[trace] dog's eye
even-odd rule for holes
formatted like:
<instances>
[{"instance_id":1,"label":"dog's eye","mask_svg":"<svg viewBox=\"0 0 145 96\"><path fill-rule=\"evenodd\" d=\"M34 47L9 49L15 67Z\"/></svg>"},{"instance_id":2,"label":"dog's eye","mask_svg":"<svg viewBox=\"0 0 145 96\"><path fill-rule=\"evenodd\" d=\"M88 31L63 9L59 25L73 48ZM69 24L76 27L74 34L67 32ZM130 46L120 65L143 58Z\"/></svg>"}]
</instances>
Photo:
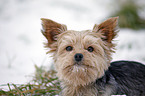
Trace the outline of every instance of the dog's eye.
<instances>
[{"instance_id":1,"label":"dog's eye","mask_svg":"<svg viewBox=\"0 0 145 96\"><path fill-rule=\"evenodd\" d=\"M94 48L90 46L91 47L89 47L86 49L90 52L93 52L94 50Z\"/></svg>"},{"instance_id":2,"label":"dog's eye","mask_svg":"<svg viewBox=\"0 0 145 96\"><path fill-rule=\"evenodd\" d=\"M67 46L66 49L68 51L72 51L73 49L73 47L69 46Z\"/></svg>"}]
</instances>

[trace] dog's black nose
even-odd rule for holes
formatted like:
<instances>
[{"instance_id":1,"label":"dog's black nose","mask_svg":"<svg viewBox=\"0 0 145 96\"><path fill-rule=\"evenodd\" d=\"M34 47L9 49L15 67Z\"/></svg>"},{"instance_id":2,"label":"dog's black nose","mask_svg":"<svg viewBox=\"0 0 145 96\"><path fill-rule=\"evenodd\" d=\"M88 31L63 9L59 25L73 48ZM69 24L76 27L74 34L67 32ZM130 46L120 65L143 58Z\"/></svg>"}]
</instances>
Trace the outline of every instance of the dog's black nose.
<instances>
[{"instance_id":1,"label":"dog's black nose","mask_svg":"<svg viewBox=\"0 0 145 96\"><path fill-rule=\"evenodd\" d=\"M77 55L76 53L74 57L77 62L81 61L83 58L83 54L79 53L77 53Z\"/></svg>"}]
</instances>

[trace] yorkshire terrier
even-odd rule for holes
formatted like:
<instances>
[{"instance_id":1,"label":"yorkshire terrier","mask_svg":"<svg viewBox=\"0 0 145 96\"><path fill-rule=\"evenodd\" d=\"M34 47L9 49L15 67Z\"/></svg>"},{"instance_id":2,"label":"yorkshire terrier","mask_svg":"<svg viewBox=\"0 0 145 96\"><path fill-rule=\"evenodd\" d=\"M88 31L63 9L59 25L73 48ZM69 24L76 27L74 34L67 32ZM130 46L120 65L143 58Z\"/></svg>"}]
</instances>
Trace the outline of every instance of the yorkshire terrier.
<instances>
[{"instance_id":1,"label":"yorkshire terrier","mask_svg":"<svg viewBox=\"0 0 145 96\"><path fill-rule=\"evenodd\" d=\"M58 23L49 19L42 18L42 28L43 26L42 32L44 36L45 36L47 40L46 47L50 48L49 52L53 52L54 65L56 69L58 78L61 82L62 91L59 96L105 96L118 95L116 94L122 95L124 94L128 96L145 96L145 65L142 64L137 62L131 61L118 61L110 63L112 59L111 55L115 52L114 50L115 45L113 41L113 40L116 36L118 32L118 17L114 17L109 19L108 19L100 24L99 25L95 24L93 28L93 30L87 30L81 31L67 30L67 29L66 25Z\"/></svg>"}]
</instances>

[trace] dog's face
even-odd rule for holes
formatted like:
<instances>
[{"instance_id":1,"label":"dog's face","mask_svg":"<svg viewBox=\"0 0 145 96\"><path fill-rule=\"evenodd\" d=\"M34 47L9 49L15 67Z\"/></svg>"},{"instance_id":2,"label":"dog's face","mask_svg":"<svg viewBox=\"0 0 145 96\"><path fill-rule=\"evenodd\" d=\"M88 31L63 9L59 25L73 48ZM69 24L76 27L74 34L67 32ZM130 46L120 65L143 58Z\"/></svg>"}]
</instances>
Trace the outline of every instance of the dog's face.
<instances>
[{"instance_id":1,"label":"dog's face","mask_svg":"<svg viewBox=\"0 0 145 96\"><path fill-rule=\"evenodd\" d=\"M43 33L46 38L47 38L48 42L46 45L52 50L49 51L54 53L54 59L55 67L57 71L57 75L59 79L75 86L80 85L85 85L89 83L94 81L104 75L104 71L108 68L111 58L111 53L113 52L112 48L114 47L112 40L115 36L116 35L117 17L115 17L107 20L99 25L95 25L93 29L94 30L87 30L79 32L78 31L68 30L67 29L65 25L60 24L48 19L42 19L43 29L42 33Z\"/></svg>"}]
</instances>

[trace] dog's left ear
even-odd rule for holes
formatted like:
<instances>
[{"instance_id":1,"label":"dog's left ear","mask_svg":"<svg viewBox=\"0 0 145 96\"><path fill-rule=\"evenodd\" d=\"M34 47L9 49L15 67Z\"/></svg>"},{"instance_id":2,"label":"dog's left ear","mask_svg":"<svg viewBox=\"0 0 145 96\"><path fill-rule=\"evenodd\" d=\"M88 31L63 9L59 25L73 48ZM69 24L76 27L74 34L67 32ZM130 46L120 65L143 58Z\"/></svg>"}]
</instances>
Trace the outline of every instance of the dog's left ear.
<instances>
[{"instance_id":1,"label":"dog's left ear","mask_svg":"<svg viewBox=\"0 0 145 96\"><path fill-rule=\"evenodd\" d=\"M108 19L100 24L98 25L95 24L94 29L93 27L93 32L100 33L102 34L102 38L101 36L102 40L109 42L107 43L111 43L112 40L116 35L118 31L118 18L120 17L114 17L109 19Z\"/></svg>"},{"instance_id":2,"label":"dog's left ear","mask_svg":"<svg viewBox=\"0 0 145 96\"><path fill-rule=\"evenodd\" d=\"M43 26L42 33L46 38L48 42L47 44L49 44L46 46L50 47L50 45L57 41L57 35L58 35L67 30L67 27L65 25L61 24L58 23L49 19L41 18L42 22L42 28Z\"/></svg>"}]
</instances>

